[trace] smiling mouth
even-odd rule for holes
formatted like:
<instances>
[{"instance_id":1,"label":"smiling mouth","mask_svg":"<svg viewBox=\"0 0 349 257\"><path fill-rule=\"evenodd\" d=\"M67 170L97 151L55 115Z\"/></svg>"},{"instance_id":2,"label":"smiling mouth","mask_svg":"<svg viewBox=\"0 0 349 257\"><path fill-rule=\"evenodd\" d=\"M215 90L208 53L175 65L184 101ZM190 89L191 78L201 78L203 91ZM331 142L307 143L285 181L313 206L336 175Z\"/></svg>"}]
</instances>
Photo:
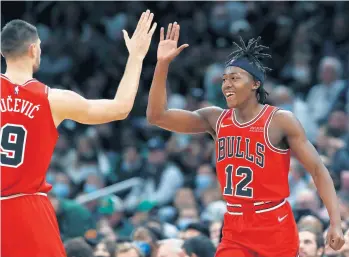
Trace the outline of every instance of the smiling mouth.
<instances>
[{"instance_id":1,"label":"smiling mouth","mask_svg":"<svg viewBox=\"0 0 349 257\"><path fill-rule=\"evenodd\" d=\"M234 93L226 93L225 95L227 99L230 98L236 94Z\"/></svg>"}]
</instances>

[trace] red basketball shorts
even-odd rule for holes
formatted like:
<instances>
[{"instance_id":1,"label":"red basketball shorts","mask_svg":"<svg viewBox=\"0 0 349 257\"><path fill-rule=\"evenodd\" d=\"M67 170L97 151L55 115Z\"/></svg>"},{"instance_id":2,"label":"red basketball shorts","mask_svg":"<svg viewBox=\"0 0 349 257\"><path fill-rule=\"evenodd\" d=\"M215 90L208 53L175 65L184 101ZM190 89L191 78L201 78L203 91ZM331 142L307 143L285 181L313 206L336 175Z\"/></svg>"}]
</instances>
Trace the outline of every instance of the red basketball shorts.
<instances>
[{"instance_id":1,"label":"red basketball shorts","mask_svg":"<svg viewBox=\"0 0 349 257\"><path fill-rule=\"evenodd\" d=\"M228 206L228 212L225 214L222 234L223 234L222 240L218 247L215 257L291 257L298 257L299 241L297 228L290 205L285 200L272 205L273 203L264 209L262 205L258 207L257 211L255 207L240 209L240 212L235 212L236 208L232 211Z\"/></svg>"},{"instance_id":2,"label":"red basketball shorts","mask_svg":"<svg viewBox=\"0 0 349 257\"><path fill-rule=\"evenodd\" d=\"M61 239L55 213L50 201L47 196L41 195L25 195L25 196L1 198L1 257L66 257L65 251Z\"/></svg>"}]
</instances>

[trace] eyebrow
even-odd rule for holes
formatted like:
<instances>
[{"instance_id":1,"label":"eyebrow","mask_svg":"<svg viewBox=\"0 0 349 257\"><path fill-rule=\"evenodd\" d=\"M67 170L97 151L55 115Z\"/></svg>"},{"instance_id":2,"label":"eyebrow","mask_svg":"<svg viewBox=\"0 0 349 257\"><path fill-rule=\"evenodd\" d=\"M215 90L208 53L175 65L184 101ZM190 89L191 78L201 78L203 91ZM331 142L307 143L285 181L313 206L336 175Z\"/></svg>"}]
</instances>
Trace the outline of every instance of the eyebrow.
<instances>
[{"instance_id":1,"label":"eyebrow","mask_svg":"<svg viewBox=\"0 0 349 257\"><path fill-rule=\"evenodd\" d=\"M240 72L235 72L226 74L224 72L223 77L227 76L240 75Z\"/></svg>"}]
</instances>

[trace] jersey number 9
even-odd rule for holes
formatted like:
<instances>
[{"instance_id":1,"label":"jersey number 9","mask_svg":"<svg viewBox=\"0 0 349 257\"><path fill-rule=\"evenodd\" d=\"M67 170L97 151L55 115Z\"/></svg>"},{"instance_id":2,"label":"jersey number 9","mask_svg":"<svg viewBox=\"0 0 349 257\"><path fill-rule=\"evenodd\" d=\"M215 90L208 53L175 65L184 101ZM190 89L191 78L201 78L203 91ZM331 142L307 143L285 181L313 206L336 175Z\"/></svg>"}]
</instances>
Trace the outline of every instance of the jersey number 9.
<instances>
[{"instance_id":1,"label":"jersey number 9","mask_svg":"<svg viewBox=\"0 0 349 257\"><path fill-rule=\"evenodd\" d=\"M0 144L1 148L0 155L1 155L0 162L1 166L4 166L14 168L18 168L23 162L27 135L27 131L24 126L20 125L10 124L8 123L1 128L0 133Z\"/></svg>"}]
</instances>

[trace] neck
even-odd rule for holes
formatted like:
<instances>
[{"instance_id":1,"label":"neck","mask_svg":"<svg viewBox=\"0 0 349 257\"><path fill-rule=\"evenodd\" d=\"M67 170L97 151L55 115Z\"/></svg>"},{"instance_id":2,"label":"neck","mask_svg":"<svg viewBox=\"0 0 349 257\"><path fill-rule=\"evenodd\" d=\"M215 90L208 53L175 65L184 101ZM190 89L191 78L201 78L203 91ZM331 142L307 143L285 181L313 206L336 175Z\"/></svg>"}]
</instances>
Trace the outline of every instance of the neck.
<instances>
[{"instance_id":1,"label":"neck","mask_svg":"<svg viewBox=\"0 0 349 257\"><path fill-rule=\"evenodd\" d=\"M6 63L7 69L6 67L6 72L4 75L10 79L12 81L17 84L23 84L29 80L33 78L33 66L28 62L26 62L22 60L7 60Z\"/></svg>"},{"instance_id":2,"label":"neck","mask_svg":"<svg viewBox=\"0 0 349 257\"><path fill-rule=\"evenodd\" d=\"M256 97L253 96L253 97L248 100L244 103L234 109L235 113L235 116L238 121L243 123L251 120L256 117L263 107L258 101Z\"/></svg>"}]
</instances>

